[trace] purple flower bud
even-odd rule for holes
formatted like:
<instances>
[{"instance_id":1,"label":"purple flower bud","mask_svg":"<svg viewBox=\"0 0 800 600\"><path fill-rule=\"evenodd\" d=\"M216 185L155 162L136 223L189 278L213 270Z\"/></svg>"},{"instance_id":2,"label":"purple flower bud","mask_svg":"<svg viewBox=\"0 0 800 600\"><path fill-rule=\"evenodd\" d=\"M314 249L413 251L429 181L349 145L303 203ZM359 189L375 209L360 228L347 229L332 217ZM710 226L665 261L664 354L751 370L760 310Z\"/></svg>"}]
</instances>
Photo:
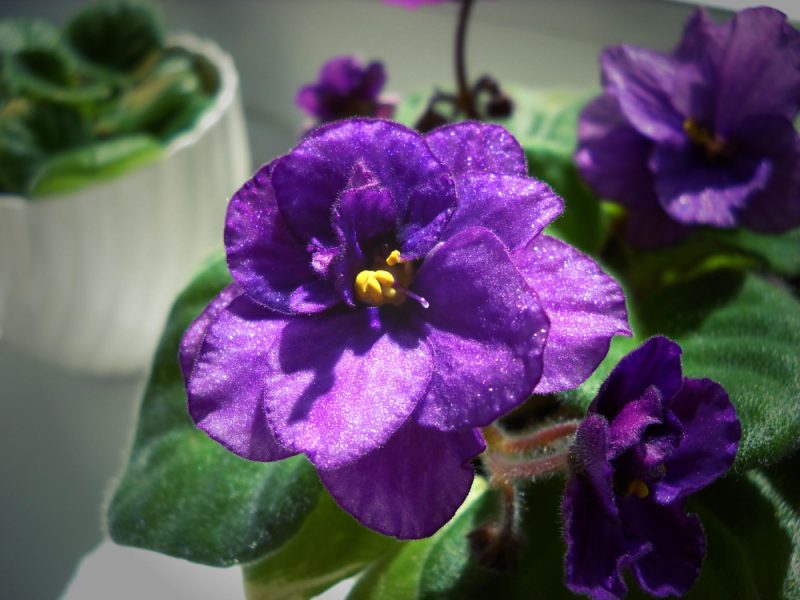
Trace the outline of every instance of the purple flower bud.
<instances>
[{"instance_id":1,"label":"purple flower bud","mask_svg":"<svg viewBox=\"0 0 800 600\"><path fill-rule=\"evenodd\" d=\"M744 10L727 23L714 24L703 10L697 10L687 22L680 44L669 54L623 45L605 50L600 57L604 94L585 107L579 122L579 144L576 159L580 172L599 195L619 202L629 209L628 238L637 246L654 246L676 242L695 226L742 227L764 233L778 233L800 225L800 139L792 123L800 107L800 33L787 23L784 13L764 7Z\"/></svg>"},{"instance_id":2,"label":"purple flower bud","mask_svg":"<svg viewBox=\"0 0 800 600\"><path fill-rule=\"evenodd\" d=\"M653 596L684 595L698 577L705 552L705 537L698 517L685 512L685 499L723 475L733 465L741 432L736 412L723 387L711 380L682 377L679 346L665 337L654 337L622 359L601 387L577 433L570 455L571 474L562 504L566 544L566 579L569 589L597 600L621 598L628 592L621 571L629 567L640 586Z\"/></svg>"}]
</instances>

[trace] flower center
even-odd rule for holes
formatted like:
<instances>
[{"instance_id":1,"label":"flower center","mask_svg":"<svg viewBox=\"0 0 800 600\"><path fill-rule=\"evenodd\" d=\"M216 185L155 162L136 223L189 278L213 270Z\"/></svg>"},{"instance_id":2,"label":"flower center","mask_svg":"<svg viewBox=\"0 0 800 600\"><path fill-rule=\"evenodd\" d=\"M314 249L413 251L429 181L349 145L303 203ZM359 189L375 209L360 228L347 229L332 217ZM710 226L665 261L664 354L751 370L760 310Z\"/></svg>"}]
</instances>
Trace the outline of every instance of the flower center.
<instances>
[{"instance_id":1,"label":"flower center","mask_svg":"<svg viewBox=\"0 0 800 600\"><path fill-rule=\"evenodd\" d=\"M650 495L650 491L649 486L644 482L640 480L635 479L629 482L626 492L626 495L634 495L641 499L643 499Z\"/></svg>"},{"instance_id":2,"label":"flower center","mask_svg":"<svg viewBox=\"0 0 800 600\"><path fill-rule=\"evenodd\" d=\"M713 132L693 119L687 118L683 123L683 129L691 143L705 152L706 156L710 159L716 159L725 155L727 151L725 140L719 135Z\"/></svg>"},{"instance_id":3,"label":"flower center","mask_svg":"<svg viewBox=\"0 0 800 600\"><path fill-rule=\"evenodd\" d=\"M408 296L418 298L407 289L413 280L413 264L401 258L399 250L392 250L386 259L376 259L375 270L362 270L357 274L354 284L356 298L364 303L376 306L380 306L388 303L398 305L403 303ZM425 306L426 302L420 302Z\"/></svg>"}]
</instances>

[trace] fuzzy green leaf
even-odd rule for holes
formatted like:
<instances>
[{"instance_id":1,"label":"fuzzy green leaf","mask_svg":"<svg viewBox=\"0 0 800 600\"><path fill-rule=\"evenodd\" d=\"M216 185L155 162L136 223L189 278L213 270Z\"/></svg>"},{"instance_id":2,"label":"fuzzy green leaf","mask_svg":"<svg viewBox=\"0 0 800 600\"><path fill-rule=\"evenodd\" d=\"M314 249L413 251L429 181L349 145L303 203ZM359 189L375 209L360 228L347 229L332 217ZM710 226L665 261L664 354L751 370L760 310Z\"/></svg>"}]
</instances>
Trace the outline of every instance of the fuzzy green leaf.
<instances>
[{"instance_id":1,"label":"fuzzy green leaf","mask_svg":"<svg viewBox=\"0 0 800 600\"><path fill-rule=\"evenodd\" d=\"M235 456L196 428L188 414L183 383L177 360L179 342L186 328L218 291L230 282L224 259L220 258L208 265L178 298L169 317L155 357L150 378L145 391L130 459L112 498L107 515L109 532L117 543L145 548L202 563L219 566L252 561L280 547L295 534L318 502L321 487L313 467L301 456L273 463L252 462Z\"/></svg>"}]
</instances>

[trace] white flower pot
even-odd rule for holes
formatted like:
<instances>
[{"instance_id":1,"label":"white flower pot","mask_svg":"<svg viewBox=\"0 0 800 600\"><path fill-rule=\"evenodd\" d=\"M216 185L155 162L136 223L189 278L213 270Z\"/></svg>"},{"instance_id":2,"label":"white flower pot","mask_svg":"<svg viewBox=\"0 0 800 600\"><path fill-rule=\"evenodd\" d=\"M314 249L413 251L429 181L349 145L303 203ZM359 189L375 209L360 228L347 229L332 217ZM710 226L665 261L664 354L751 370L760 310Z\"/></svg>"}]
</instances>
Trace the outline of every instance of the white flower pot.
<instances>
[{"instance_id":1,"label":"white flower pot","mask_svg":"<svg viewBox=\"0 0 800 600\"><path fill-rule=\"evenodd\" d=\"M0 195L0 336L9 343L64 367L99 374L122 374L142 369L148 364L171 302L205 257L221 247L227 199L250 174L250 157L239 90L238 76L231 58L213 43L182 34L171 41L205 56L218 68L221 83L216 100L192 129L172 140L161 159L116 178L67 194L31 200L9 195Z\"/></svg>"}]
</instances>

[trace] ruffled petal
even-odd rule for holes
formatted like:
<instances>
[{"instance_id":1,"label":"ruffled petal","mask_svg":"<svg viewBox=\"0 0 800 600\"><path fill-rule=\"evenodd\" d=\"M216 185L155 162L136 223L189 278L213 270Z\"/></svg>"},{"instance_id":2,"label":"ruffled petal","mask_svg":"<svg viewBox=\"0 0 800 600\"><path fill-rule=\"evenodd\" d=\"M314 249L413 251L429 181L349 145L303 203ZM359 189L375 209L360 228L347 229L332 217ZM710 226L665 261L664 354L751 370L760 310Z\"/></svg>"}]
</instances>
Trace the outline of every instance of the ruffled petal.
<instances>
[{"instance_id":1,"label":"ruffled petal","mask_svg":"<svg viewBox=\"0 0 800 600\"><path fill-rule=\"evenodd\" d=\"M686 594L699 575L705 551L705 536L699 519L694 515L686 515L680 505L662 506L648 500L631 495L620 501L620 510L625 526L650 543L651 551L636 561L632 567L634 575L642 589L654 596L661 597L673 595L682 596Z\"/></svg>"},{"instance_id":2,"label":"ruffled petal","mask_svg":"<svg viewBox=\"0 0 800 600\"><path fill-rule=\"evenodd\" d=\"M609 454L613 459L642 441L645 431L649 426L661 423L664 413L664 409L661 395L657 388L650 386L642 396L626 404L613 419L609 427Z\"/></svg>"},{"instance_id":3,"label":"ruffled petal","mask_svg":"<svg viewBox=\"0 0 800 600\"><path fill-rule=\"evenodd\" d=\"M484 450L485 446L478 430L444 432L419 426L412 418L382 447L351 464L334 470L320 470L319 475L323 483L339 505L366 526L381 533L404 539L422 538L432 535L450 519L468 494L474 477L474 471L470 461Z\"/></svg>"},{"instance_id":4,"label":"ruffled petal","mask_svg":"<svg viewBox=\"0 0 800 600\"><path fill-rule=\"evenodd\" d=\"M427 300L430 307L416 311L427 324L427 339L432 345L436 367L418 418L421 424L445 430L487 425L525 400L538 382L542 368L542 358L548 325L547 318L536 297L512 263L503 244L494 234L483 228L473 228L461 232L438 247L428 256L417 274L412 290Z\"/></svg>"},{"instance_id":5,"label":"ruffled petal","mask_svg":"<svg viewBox=\"0 0 800 600\"><path fill-rule=\"evenodd\" d=\"M268 349L279 337L287 321L255 304L244 294L235 295L234 286L225 289L188 330L181 349L181 364L185 367L194 347L199 342L200 348L187 381L187 390L189 411L197 426L230 451L250 460L275 461L295 454L276 441L263 413L264 392L263 380L267 366L266 357ZM206 333L197 337L202 328Z\"/></svg>"},{"instance_id":6,"label":"ruffled petal","mask_svg":"<svg viewBox=\"0 0 800 600\"><path fill-rule=\"evenodd\" d=\"M665 469L664 477L654 485L653 496L657 502L665 504L690 495L705 487L728 471L734 461L741 435L741 427L734 407L724 389L713 380L685 378L681 391L669 402L669 407L681 423L684 431L680 445L674 449L664 463Z\"/></svg>"},{"instance_id":7,"label":"ruffled petal","mask_svg":"<svg viewBox=\"0 0 800 600\"><path fill-rule=\"evenodd\" d=\"M311 268L311 258L305 247L288 231L278 210L270 178L275 162L264 166L235 193L228 207L225 229L225 244L229 269L234 279L253 300L275 311L288 314L321 312L340 301L332 287L316 275Z\"/></svg>"},{"instance_id":8,"label":"ruffled petal","mask_svg":"<svg viewBox=\"0 0 800 600\"><path fill-rule=\"evenodd\" d=\"M492 231L511 251L523 246L536 236L563 211L563 201L548 185L540 181L526 177L490 173L470 172L456 178L458 205L443 234L445 239L469 227L480 226Z\"/></svg>"},{"instance_id":9,"label":"ruffled petal","mask_svg":"<svg viewBox=\"0 0 800 600\"><path fill-rule=\"evenodd\" d=\"M381 186L388 189L400 214L405 214L411 192L423 184L446 173L444 167L431 153L421 135L397 123L365 119L349 119L320 127L309 134L293 151L276 162L272 178L277 204L289 229L301 240L317 239L328 245L333 245L334 236L330 226L330 211L341 191L347 187L356 165L361 165L376 177Z\"/></svg>"},{"instance_id":10,"label":"ruffled petal","mask_svg":"<svg viewBox=\"0 0 800 600\"><path fill-rule=\"evenodd\" d=\"M527 163L524 152L518 141L503 126L473 122L462 122L437 128L425 136L425 140L433 153L447 168L452 175L459 175L471 171L522 176L527 176Z\"/></svg>"},{"instance_id":11,"label":"ruffled petal","mask_svg":"<svg viewBox=\"0 0 800 600\"><path fill-rule=\"evenodd\" d=\"M587 379L607 354L611 338L615 335L631 335L623 291L613 278L605 274L594 261L567 244L549 236L543 235L535 239L528 247L513 254L513 261L527 282L536 293L550 321L550 328L544 354L544 370L535 393L551 393L574 388Z\"/></svg>"},{"instance_id":12,"label":"ruffled petal","mask_svg":"<svg viewBox=\"0 0 800 600\"><path fill-rule=\"evenodd\" d=\"M317 316L292 319L283 330L279 340L268 350L266 360L268 366L264 379L264 401L268 419L280 443L298 452L304 452L318 468L333 469L352 462L387 442L413 412L428 387L433 366L433 357L429 345L404 323L397 323L386 313L377 318L378 309L361 308Z\"/></svg>"},{"instance_id":13,"label":"ruffled petal","mask_svg":"<svg viewBox=\"0 0 800 600\"><path fill-rule=\"evenodd\" d=\"M603 415L611 421L630 400L641 397L651 385L656 387L661 394L663 401L668 402L682 387L681 350L679 345L663 336L655 336L621 359L603 384L589 408L589 412Z\"/></svg>"},{"instance_id":14,"label":"ruffled petal","mask_svg":"<svg viewBox=\"0 0 800 600\"><path fill-rule=\"evenodd\" d=\"M454 182L448 173L425 181L411 192L405 207L398 207L399 223L398 240L401 245L403 256L407 258L418 258L424 256L441 238L442 232L455 210L458 201Z\"/></svg>"}]
</instances>

